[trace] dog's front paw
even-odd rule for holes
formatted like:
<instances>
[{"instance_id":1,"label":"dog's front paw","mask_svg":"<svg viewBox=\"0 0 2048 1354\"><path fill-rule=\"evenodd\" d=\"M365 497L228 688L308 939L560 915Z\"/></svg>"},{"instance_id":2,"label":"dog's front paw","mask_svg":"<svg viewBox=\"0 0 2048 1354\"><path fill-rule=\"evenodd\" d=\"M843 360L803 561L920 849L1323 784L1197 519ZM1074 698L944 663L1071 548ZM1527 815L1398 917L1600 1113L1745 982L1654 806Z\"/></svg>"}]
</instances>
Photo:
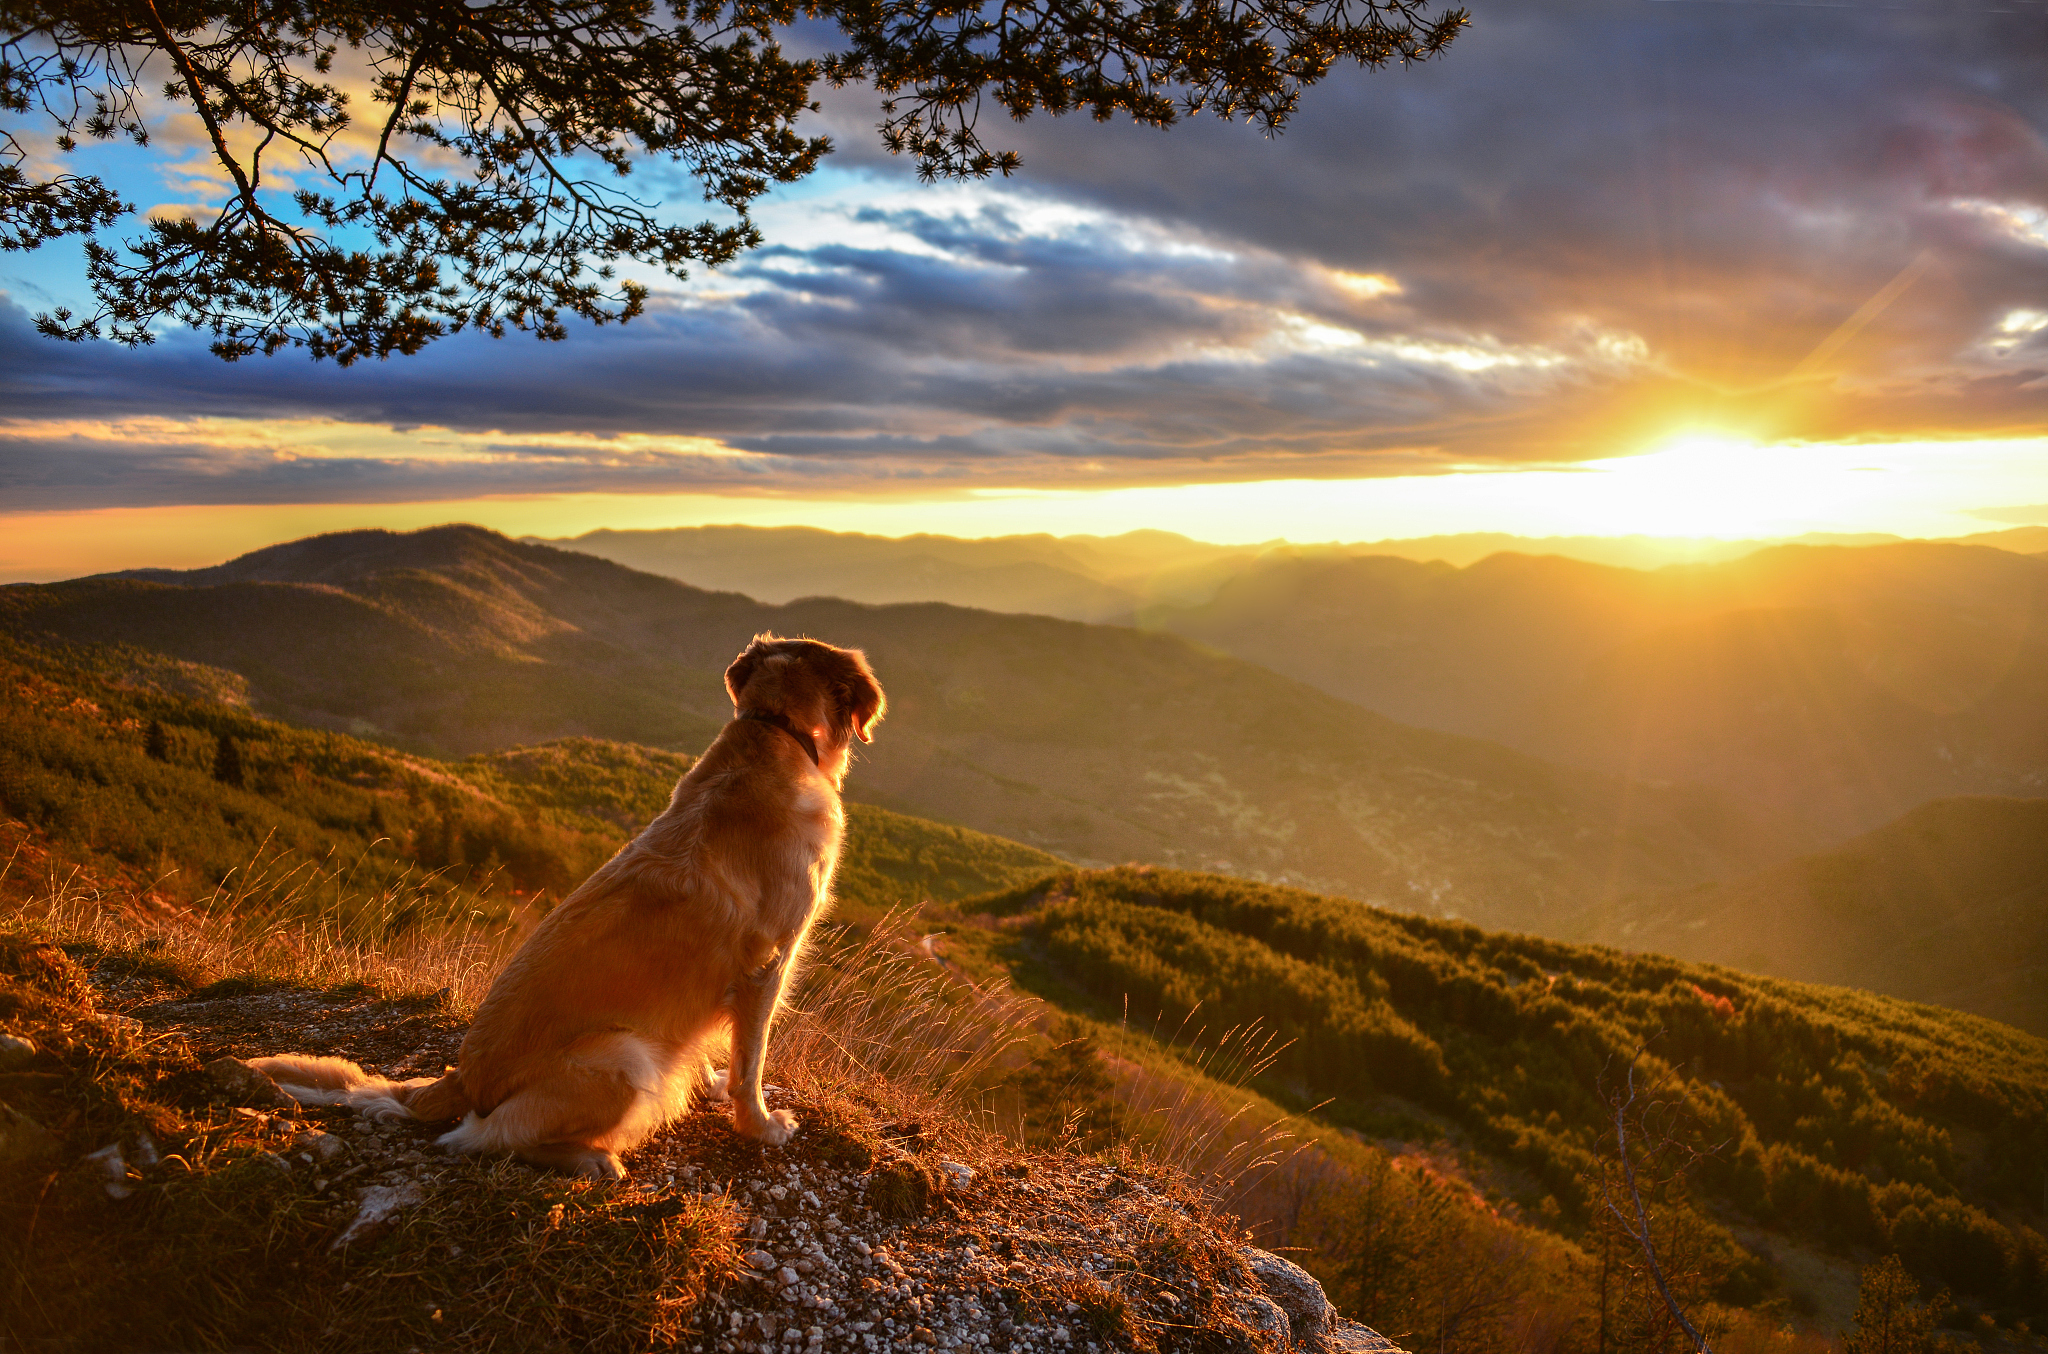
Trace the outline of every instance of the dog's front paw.
<instances>
[{"instance_id":1,"label":"dog's front paw","mask_svg":"<svg viewBox=\"0 0 2048 1354\"><path fill-rule=\"evenodd\" d=\"M766 1145L780 1146L786 1143L794 1134L798 1126L797 1118L788 1110L776 1110L769 1113L764 1119L740 1125L741 1131L747 1136Z\"/></svg>"},{"instance_id":2,"label":"dog's front paw","mask_svg":"<svg viewBox=\"0 0 2048 1354\"><path fill-rule=\"evenodd\" d=\"M732 1098L729 1091L730 1071L726 1070L707 1071L703 1084L703 1095L708 1102L718 1104L729 1103Z\"/></svg>"}]
</instances>

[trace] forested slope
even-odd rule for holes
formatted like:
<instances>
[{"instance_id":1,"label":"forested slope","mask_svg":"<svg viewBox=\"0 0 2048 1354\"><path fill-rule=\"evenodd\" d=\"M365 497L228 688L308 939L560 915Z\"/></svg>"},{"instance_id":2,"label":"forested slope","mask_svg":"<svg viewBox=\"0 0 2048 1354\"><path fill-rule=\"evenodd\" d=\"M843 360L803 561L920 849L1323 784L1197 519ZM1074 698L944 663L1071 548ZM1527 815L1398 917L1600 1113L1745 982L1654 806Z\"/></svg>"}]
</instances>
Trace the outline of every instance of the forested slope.
<instances>
[{"instance_id":1,"label":"forested slope","mask_svg":"<svg viewBox=\"0 0 2048 1354\"><path fill-rule=\"evenodd\" d=\"M2048 1254L2041 1194L2048 1171L2048 1042L1995 1021L1852 990L1809 986L1665 958L1497 933L1220 876L1128 868L1072 872L958 906L1013 939L1010 960L1048 992L1149 1028L1157 1015L1169 1030L1192 1011L1213 1029L1256 1020L1286 1041L1268 1084L1330 1122L1393 1140L1446 1131L1475 1156L1511 1169L1524 1215L1577 1239L1599 1230L1601 1161L1613 1157L1611 1092L1636 1049L1648 1050L1638 1075L1669 1078L1666 1099L1684 1109L1662 1122L1703 1156L1691 1173L1689 1209L1724 1248L1713 1266L1723 1298L1748 1304L1780 1284L1762 1236L1854 1257L1896 1252L1918 1278L2013 1320L2048 1318Z\"/></svg>"}]
</instances>

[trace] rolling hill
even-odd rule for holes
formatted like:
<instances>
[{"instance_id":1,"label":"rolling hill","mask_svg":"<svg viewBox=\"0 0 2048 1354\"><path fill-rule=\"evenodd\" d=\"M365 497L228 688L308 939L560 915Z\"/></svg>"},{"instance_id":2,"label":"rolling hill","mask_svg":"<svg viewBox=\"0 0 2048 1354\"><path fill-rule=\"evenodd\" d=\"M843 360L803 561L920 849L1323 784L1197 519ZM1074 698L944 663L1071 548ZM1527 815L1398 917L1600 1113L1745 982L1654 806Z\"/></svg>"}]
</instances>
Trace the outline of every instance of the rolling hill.
<instances>
[{"instance_id":1,"label":"rolling hill","mask_svg":"<svg viewBox=\"0 0 2048 1354\"><path fill-rule=\"evenodd\" d=\"M1213 1029L1256 1020L1285 1044L1264 1082L1279 1097L1380 1144L1436 1140L1489 1188L1493 1204L1600 1252L1602 1163L1613 1164L1613 1092L1632 1055L1646 1049L1637 1075L1658 1085L1662 1133L1696 1151L1686 1192L1662 1200L1667 1239L1702 1257L1693 1300L1797 1311L1825 1256L1897 1254L1925 1287L1945 1286L1971 1307L2010 1322L2048 1317L2048 1223L2041 1186L2048 1173L2048 1042L1992 1020L1850 990L1742 975L1723 968L1493 932L1214 875L1127 868L1070 872L955 906L967 928L978 924L1034 992L1140 1028L1173 1028L1192 1011ZM1317 1257L1335 1292L1361 1278L1329 1254ZM1589 1288L1599 1266L1582 1262L1557 1287Z\"/></svg>"},{"instance_id":2,"label":"rolling hill","mask_svg":"<svg viewBox=\"0 0 2048 1354\"><path fill-rule=\"evenodd\" d=\"M1884 827L1831 850L1780 865L1751 878L1617 903L1589 916L1575 933L1598 941L1812 982L1860 987L1911 1000L1973 1012L2048 1036L2048 799L1962 797L1929 802Z\"/></svg>"},{"instance_id":3,"label":"rolling hill","mask_svg":"<svg viewBox=\"0 0 2048 1354\"><path fill-rule=\"evenodd\" d=\"M58 659L33 647L0 644L0 820L13 820L9 851L27 842L43 868L12 870L11 891L45 886L53 868L79 864L132 893L142 906L182 906L207 897L224 878L313 863L412 909L412 921L474 909L501 918L520 903L561 897L661 810L692 758L632 744L578 737L448 762L406 753L344 735L283 724L189 690L204 674L130 651L78 648ZM951 900L1041 876L1063 862L1020 844L862 804L850 804L838 889L846 907L862 917L906 903ZM236 747L237 784L221 780L217 753L224 736Z\"/></svg>"},{"instance_id":4,"label":"rolling hill","mask_svg":"<svg viewBox=\"0 0 2048 1354\"><path fill-rule=\"evenodd\" d=\"M729 717L721 670L758 630L811 634L867 649L891 694L892 718L849 782L854 797L1025 842L1070 860L1203 866L1525 928L1609 894L1685 886L1788 856L1781 839L1714 795L1664 789L1626 791L1606 776L1568 770L1480 741L1410 728L1243 661L1204 651L1174 636L931 604L876 607L823 598L770 607L735 594L706 592L585 555L511 541L474 527L401 534L354 532L281 545L206 571L0 588L0 626L38 642L122 644L235 673L262 711L449 758L567 737L596 737L692 751Z\"/></svg>"},{"instance_id":5,"label":"rolling hill","mask_svg":"<svg viewBox=\"0 0 2048 1354\"><path fill-rule=\"evenodd\" d=\"M1800 827L1815 847L1876 827L1928 799L1965 794L2048 794L2048 561L1987 546L1905 543L1859 548L1786 546L1731 562L1639 572L1546 557L1498 555L1464 569L1392 559L1269 556L1199 607L1151 609L1144 623L1212 645L1409 723L1492 739L1534 755L1629 777L1640 785L1674 782L1715 786Z\"/></svg>"}]
</instances>

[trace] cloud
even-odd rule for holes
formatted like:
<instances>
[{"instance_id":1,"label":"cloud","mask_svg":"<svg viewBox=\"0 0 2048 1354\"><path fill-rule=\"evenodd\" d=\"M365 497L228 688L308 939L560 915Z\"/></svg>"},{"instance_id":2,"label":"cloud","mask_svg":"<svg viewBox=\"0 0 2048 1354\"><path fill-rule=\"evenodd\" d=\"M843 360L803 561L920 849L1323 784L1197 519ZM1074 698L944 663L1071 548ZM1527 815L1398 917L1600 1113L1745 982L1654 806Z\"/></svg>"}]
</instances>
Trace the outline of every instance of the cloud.
<instances>
[{"instance_id":1,"label":"cloud","mask_svg":"<svg viewBox=\"0 0 2048 1354\"><path fill-rule=\"evenodd\" d=\"M181 333L144 352L53 345L32 336L20 308L0 306L0 393L16 423L0 430L6 492L46 502L286 501L277 495L427 496L595 488L1121 483L1385 474L1613 456L1694 425L1765 440L2040 434L2048 425L2048 165L2048 60L2026 15L1560 0L1488 8L1444 60L1408 70L1339 73L1311 93L1281 139L1203 118L1166 131L1043 118L1007 130L1027 161L1018 182L922 190L873 145L871 100L829 92L817 122L839 143L838 170L763 215L772 244L723 271L662 292L644 320L557 344L453 338L416 357L341 371L287 357L222 366ZM126 443L116 425L140 417L294 423L258 454L217 429L177 442ZM320 446L320 426L448 429L463 451L445 455L393 433L346 455ZM698 438L718 454L627 443Z\"/></svg>"}]
</instances>

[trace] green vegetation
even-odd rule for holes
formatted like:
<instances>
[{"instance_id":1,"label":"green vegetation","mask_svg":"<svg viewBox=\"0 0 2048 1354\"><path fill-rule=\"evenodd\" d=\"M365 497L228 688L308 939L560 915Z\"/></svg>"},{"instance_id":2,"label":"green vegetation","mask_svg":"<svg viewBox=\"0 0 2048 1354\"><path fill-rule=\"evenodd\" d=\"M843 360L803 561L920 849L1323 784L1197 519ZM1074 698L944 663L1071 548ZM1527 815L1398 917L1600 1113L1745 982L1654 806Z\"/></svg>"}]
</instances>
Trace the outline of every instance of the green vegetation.
<instances>
[{"instance_id":1,"label":"green vegetation","mask_svg":"<svg viewBox=\"0 0 2048 1354\"><path fill-rule=\"evenodd\" d=\"M1260 1020L1288 1041L1263 1084L1297 1105L1327 1100L1318 1116L1375 1136L1411 1137L1437 1123L1454 1143L1520 1179L1507 1200L1568 1239L1598 1233L1600 1162L1611 1145L1611 1111L1601 1089L1642 1045L1683 1106L1672 1132L1705 1155L1691 1173L1692 1210L1727 1256L1715 1269L1723 1301L1756 1301L1766 1267L1746 1258L1721 1223L1769 1228L1839 1251L1896 1251L1911 1272L2011 1321L2048 1317L2048 1247L2037 1205L2048 1170L2048 1043L1984 1019L1845 990L1804 986L1656 957L1496 933L1219 876L1131 868L1072 871L961 907L1028 922L1018 958L1035 949L1050 973L1105 1015L1124 1007L1141 1027L1160 1012L1169 1026L1197 1007L1212 1027Z\"/></svg>"},{"instance_id":2,"label":"green vegetation","mask_svg":"<svg viewBox=\"0 0 2048 1354\"><path fill-rule=\"evenodd\" d=\"M1946 1344L1957 1343L1936 1333L1936 1323L1946 1302L1946 1292L1937 1294L1931 1302L1921 1304L1919 1289L1896 1256L1885 1257L1862 1272L1853 1332L1843 1344L1843 1354L1929 1354Z\"/></svg>"},{"instance_id":3,"label":"green vegetation","mask_svg":"<svg viewBox=\"0 0 2048 1354\"><path fill-rule=\"evenodd\" d=\"M442 764L338 733L308 730L256 717L245 709L101 676L31 646L0 646L0 815L15 819L61 860L90 864L141 894L175 906L206 897L225 879L263 855L333 862L373 897L401 891L449 915L478 911L501 920L523 901L562 896L664 807L691 758L640 746L580 737ZM853 803L838 890L849 912L866 919L898 905L978 894L1040 876L1060 862L1028 846ZM103 672L121 667L103 650L71 650L65 658L97 659ZM240 783L219 775L221 749L233 746Z\"/></svg>"}]
</instances>

